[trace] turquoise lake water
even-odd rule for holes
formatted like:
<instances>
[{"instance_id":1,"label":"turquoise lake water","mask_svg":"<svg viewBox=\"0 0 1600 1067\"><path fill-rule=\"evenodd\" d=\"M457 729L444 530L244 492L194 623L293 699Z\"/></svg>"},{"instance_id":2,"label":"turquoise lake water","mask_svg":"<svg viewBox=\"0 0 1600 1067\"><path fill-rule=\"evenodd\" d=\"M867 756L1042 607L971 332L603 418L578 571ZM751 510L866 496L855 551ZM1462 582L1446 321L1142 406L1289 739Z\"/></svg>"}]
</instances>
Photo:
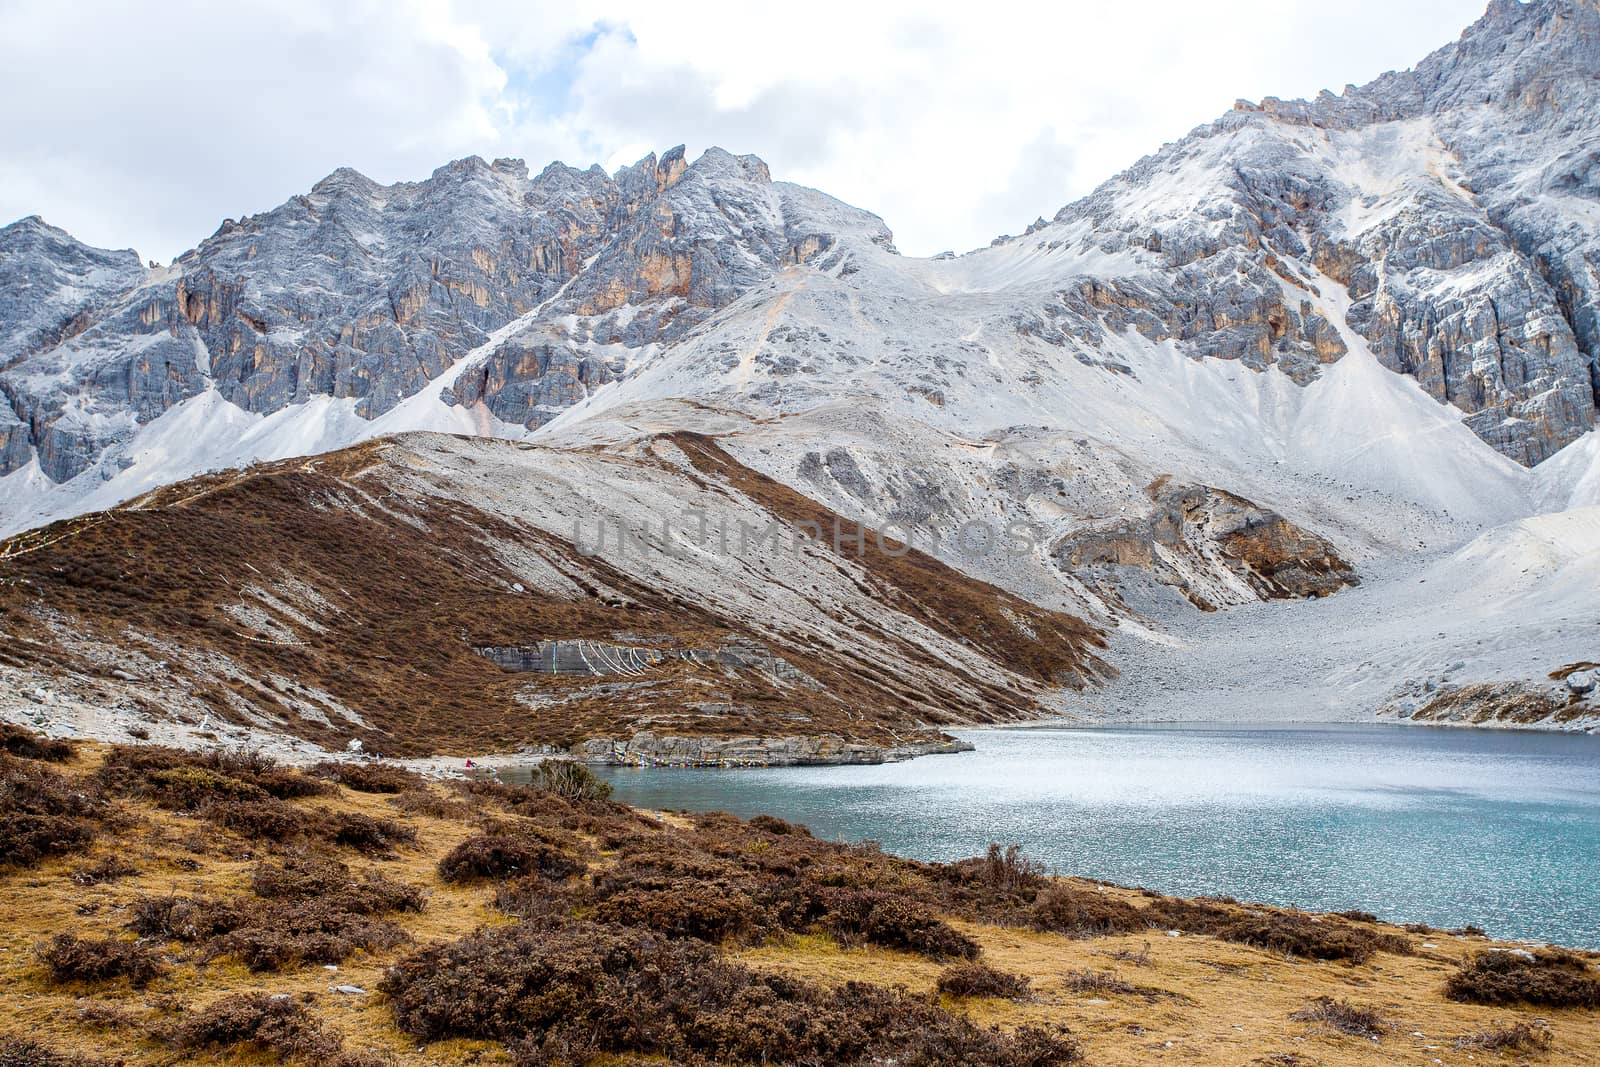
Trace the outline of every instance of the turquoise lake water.
<instances>
[{"instance_id":1,"label":"turquoise lake water","mask_svg":"<svg viewBox=\"0 0 1600 1067\"><path fill-rule=\"evenodd\" d=\"M876 840L895 854L947 861L979 853L992 841L1017 844L1058 871L1184 895L1213 894L1317 910L1364 909L1391 920L1452 928L1472 923L1499 937L1539 939L1600 949L1600 737L1400 726L1184 727L994 730L963 733L979 751L881 766L747 770L607 769L619 800L655 809L724 810L744 816L767 813L808 824L817 835L851 841Z\"/></svg>"}]
</instances>

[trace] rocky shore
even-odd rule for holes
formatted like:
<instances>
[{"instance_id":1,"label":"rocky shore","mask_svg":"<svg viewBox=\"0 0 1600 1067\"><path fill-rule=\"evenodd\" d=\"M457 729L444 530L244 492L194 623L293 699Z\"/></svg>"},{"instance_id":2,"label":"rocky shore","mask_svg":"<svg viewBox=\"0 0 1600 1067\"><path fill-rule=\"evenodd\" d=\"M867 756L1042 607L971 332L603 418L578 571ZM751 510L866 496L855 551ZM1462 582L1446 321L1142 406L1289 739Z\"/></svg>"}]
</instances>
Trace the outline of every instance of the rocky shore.
<instances>
[{"instance_id":1,"label":"rocky shore","mask_svg":"<svg viewBox=\"0 0 1600 1067\"><path fill-rule=\"evenodd\" d=\"M710 767L761 767L877 764L899 761L925 755L957 753L974 750L970 742L949 738L886 747L850 741L836 734L778 737L683 737L638 733L625 740L591 739L573 746L568 754L586 763L617 766Z\"/></svg>"}]
</instances>

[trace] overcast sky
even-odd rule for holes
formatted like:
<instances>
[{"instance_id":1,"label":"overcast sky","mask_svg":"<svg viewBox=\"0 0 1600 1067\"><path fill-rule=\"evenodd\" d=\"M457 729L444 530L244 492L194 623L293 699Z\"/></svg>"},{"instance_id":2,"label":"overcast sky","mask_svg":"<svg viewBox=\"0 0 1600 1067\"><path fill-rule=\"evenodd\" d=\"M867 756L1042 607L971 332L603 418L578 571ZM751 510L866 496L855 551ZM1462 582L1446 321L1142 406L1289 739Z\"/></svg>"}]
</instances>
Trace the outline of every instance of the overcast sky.
<instances>
[{"instance_id":1,"label":"overcast sky","mask_svg":"<svg viewBox=\"0 0 1600 1067\"><path fill-rule=\"evenodd\" d=\"M1481 14L1486 0L1190 0L1033 4L806 0L792 4L638 2L630 0L405 0L383 3L296 0L138 3L125 0L0 0L0 223L34 213L96 245L134 248L165 262L211 233L223 218L270 209L343 164L383 181L424 178L441 163L470 154L615 167L684 142L692 156L711 144L763 156L776 177L812 185L883 216L908 254L971 249L1053 211L1128 164L1245 98L1306 96L1412 65Z\"/></svg>"}]
</instances>

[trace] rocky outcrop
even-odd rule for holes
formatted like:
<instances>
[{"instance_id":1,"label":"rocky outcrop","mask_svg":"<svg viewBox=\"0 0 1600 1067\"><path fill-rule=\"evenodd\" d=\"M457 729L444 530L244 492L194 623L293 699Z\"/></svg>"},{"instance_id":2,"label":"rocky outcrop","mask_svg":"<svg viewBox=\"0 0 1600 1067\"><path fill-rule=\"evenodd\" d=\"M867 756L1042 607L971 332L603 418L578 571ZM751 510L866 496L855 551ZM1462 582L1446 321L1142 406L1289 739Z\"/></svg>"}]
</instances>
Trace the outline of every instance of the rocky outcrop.
<instances>
[{"instance_id":1,"label":"rocky outcrop","mask_svg":"<svg viewBox=\"0 0 1600 1067\"><path fill-rule=\"evenodd\" d=\"M481 404L501 421L535 429L600 386L619 379L626 364L588 353L540 328L506 341L473 367L468 368L442 396L446 404L472 406Z\"/></svg>"},{"instance_id":2,"label":"rocky outcrop","mask_svg":"<svg viewBox=\"0 0 1600 1067\"><path fill-rule=\"evenodd\" d=\"M1360 582L1354 570L1326 540L1291 523L1282 516L1222 490L1196 485L1168 485L1162 480L1150 486L1151 511L1141 516L1095 525L1071 533L1052 546L1052 557L1058 566L1115 602L1117 581L1124 569L1132 568L1177 591L1197 607L1207 611L1256 600L1323 597Z\"/></svg>"},{"instance_id":3,"label":"rocky outcrop","mask_svg":"<svg viewBox=\"0 0 1600 1067\"><path fill-rule=\"evenodd\" d=\"M34 215L0 229L0 370L34 353L59 344L82 332L109 300L136 286L146 272L133 250L107 251L86 245Z\"/></svg>"},{"instance_id":4,"label":"rocky outcrop","mask_svg":"<svg viewBox=\"0 0 1600 1067\"><path fill-rule=\"evenodd\" d=\"M568 754L584 762L616 766L703 767L766 767L877 764L934 754L947 754L974 750L972 743L951 738L886 747L852 742L835 734L780 737L677 737L640 733L624 740L592 739L573 746Z\"/></svg>"},{"instance_id":5,"label":"rocky outcrop","mask_svg":"<svg viewBox=\"0 0 1600 1067\"><path fill-rule=\"evenodd\" d=\"M1152 341L1178 341L1195 357L1237 360L1258 372L1275 365L1302 386L1319 376L1321 366L1338 360L1348 350L1335 327L1306 299L1295 299L1267 263L1238 250L1229 250L1202 264L1186 264L1159 285L1144 279L1085 280L1044 307L1043 314L1058 336L1070 335L1087 344L1097 343L1103 329L1118 333L1132 329ZM1050 331L1039 331L1048 340Z\"/></svg>"},{"instance_id":6,"label":"rocky outcrop","mask_svg":"<svg viewBox=\"0 0 1600 1067\"><path fill-rule=\"evenodd\" d=\"M1600 728L1600 705L1566 686L1514 681L1434 685L1427 683L1403 687L1379 711L1378 715L1426 724L1529 728L1576 731Z\"/></svg>"},{"instance_id":7,"label":"rocky outcrop","mask_svg":"<svg viewBox=\"0 0 1600 1067\"><path fill-rule=\"evenodd\" d=\"M757 670L785 681L816 684L787 661L755 641L730 640L708 649L644 643L623 643L578 639L538 641L527 645L481 647L475 651L506 671L589 677L646 675L656 668L679 662L725 668L732 671Z\"/></svg>"}]
</instances>

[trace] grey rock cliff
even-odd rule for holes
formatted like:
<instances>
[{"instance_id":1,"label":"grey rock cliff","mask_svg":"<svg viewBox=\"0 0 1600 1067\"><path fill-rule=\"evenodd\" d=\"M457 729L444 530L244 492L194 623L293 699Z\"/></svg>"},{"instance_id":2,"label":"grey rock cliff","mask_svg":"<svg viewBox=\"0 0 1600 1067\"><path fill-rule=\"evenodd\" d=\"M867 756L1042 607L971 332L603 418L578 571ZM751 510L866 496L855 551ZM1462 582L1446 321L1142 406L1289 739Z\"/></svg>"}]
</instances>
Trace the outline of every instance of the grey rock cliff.
<instances>
[{"instance_id":1,"label":"grey rock cliff","mask_svg":"<svg viewBox=\"0 0 1600 1067\"><path fill-rule=\"evenodd\" d=\"M1413 69L1308 101L1240 101L1233 112L1144 160L1057 215L1053 225L1018 239L1044 247L1065 242L1135 257L1140 268L1066 288L1030 328L1094 344L1101 328L1137 330L1151 339L1180 341L1193 356L1239 359L1254 367L1277 363L1297 381L1308 381L1347 349L1334 324L1311 312L1305 299L1336 286L1348 306L1345 322L1391 370L1414 377L1433 398L1466 411L1470 427L1495 448L1525 465L1538 463L1594 426L1600 380L1600 209L1600 9L1593 0L1494 0L1483 19Z\"/></svg>"},{"instance_id":2,"label":"grey rock cliff","mask_svg":"<svg viewBox=\"0 0 1600 1067\"><path fill-rule=\"evenodd\" d=\"M611 174L553 164L530 179L522 161L463 159L440 168L426 181L384 186L344 168L269 213L231 221L167 269L145 274L132 254L92 250L31 219L0 230L7 279L0 295L0 356L8 405L27 433L0 422L0 457L14 470L33 449L45 474L60 482L85 470L108 444L207 388L248 412L269 413L318 396L353 399L355 413L370 419L393 408L508 323L537 311L544 313L450 397L460 402L484 401L498 418L533 426L615 374L610 357L592 352L596 346L635 350L676 338L774 271L812 258L847 233L887 245L891 237L878 219L808 190L772 182L763 162L712 149L690 165L679 148ZM570 315L593 324L576 343L560 324Z\"/></svg>"}]
</instances>

